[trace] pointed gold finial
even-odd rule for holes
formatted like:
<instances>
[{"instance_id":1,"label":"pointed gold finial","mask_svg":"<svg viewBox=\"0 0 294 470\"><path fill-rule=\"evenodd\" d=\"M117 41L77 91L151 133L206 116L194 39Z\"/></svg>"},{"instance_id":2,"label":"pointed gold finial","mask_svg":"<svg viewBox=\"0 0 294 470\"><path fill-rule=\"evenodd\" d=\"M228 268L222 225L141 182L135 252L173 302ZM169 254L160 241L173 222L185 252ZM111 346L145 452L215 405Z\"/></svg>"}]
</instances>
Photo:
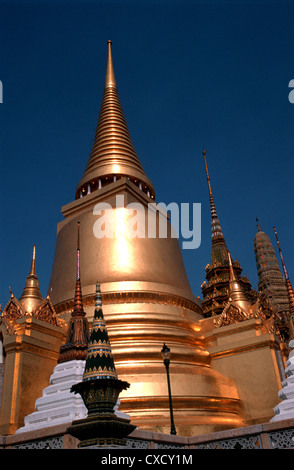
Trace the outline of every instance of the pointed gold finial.
<instances>
[{"instance_id":1,"label":"pointed gold finial","mask_svg":"<svg viewBox=\"0 0 294 470\"><path fill-rule=\"evenodd\" d=\"M111 87L116 88L116 82L113 64L112 55L112 51L111 49L112 41L110 40L107 41L108 49L108 54L106 71L105 82L105 88Z\"/></svg>"},{"instance_id":2,"label":"pointed gold finial","mask_svg":"<svg viewBox=\"0 0 294 470\"><path fill-rule=\"evenodd\" d=\"M230 269L230 296L231 300L245 311L247 312L250 307L250 303L247 298L244 292L241 284L239 280L237 280L235 275L232 261L231 256L229 250L228 252L229 263Z\"/></svg>"},{"instance_id":3,"label":"pointed gold finial","mask_svg":"<svg viewBox=\"0 0 294 470\"><path fill-rule=\"evenodd\" d=\"M203 155L205 164L207 179L209 191L210 205L211 214L212 222L212 238L213 240L221 238L223 239L223 235L219 220L217 214L216 208L212 192L210 180L206 158L206 151L204 148L202 152Z\"/></svg>"},{"instance_id":4,"label":"pointed gold finial","mask_svg":"<svg viewBox=\"0 0 294 470\"><path fill-rule=\"evenodd\" d=\"M230 270L230 281L236 281L236 279L233 267L231 256L229 250L228 253L229 264Z\"/></svg>"},{"instance_id":5,"label":"pointed gold finial","mask_svg":"<svg viewBox=\"0 0 294 470\"><path fill-rule=\"evenodd\" d=\"M34 244L33 250L33 254L31 266L30 273L30 275L34 275L35 277L36 273L36 249Z\"/></svg>"},{"instance_id":6,"label":"pointed gold finial","mask_svg":"<svg viewBox=\"0 0 294 470\"><path fill-rule=\"evenodd\" d=\"M206 152L204 148L203 147L202 153L204 157L206 172L208 184L209 189L209 193L212 198L212 192L210 180L208 169L206 158Z\"/></svg>"},{"instance_id":7,"label":"pointed gold finial","mask_svg":"<svg viewBox=\"0 0 294 470\"><path fill-rule=\"evenodd\" d=\"M89 325L83 307L82 287L80 277L80 221L77 224L77 272L75 288L74 307L73 311L72 311L68 329L66 343L61 346L58 359L58 363L67 362L73 360L86 360L89 337Z\"/></svg>"},{"instance_id":8,"label":"pointed gold finial","mask_svg":"<svg viewBox=\"0 0 294 470\"><path fill-rule=\"evenodd\" d=\"M29 313L33 312L43 299L40 291L39 286L38 278L36 274L36 250L34 245L33 250L33 254L30 272L27 277L23 293L19 300L22 305L24 310Z\"/></svg>"}]
</instances>

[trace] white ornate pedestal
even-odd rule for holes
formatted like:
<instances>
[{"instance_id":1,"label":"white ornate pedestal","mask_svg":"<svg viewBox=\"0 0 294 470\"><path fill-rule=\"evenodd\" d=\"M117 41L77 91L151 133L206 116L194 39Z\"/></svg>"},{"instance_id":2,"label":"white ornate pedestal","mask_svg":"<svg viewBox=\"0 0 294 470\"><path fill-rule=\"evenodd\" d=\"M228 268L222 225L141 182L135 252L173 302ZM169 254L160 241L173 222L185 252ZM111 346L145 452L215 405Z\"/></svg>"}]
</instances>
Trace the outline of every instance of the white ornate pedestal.
<instances>
[{"instance_id":1,"label":"white ornate pedestal","mask_svg":"<svg viewBox=\"0 0 294 470\"><path fill-rule=\"evenodd\" d=\"M87 410L80 395L76 394L70 392L71 386L82 381L85 365L85 361L79 360L74 360L62 363L56 366L50 378L50 385L44 389L42 397L36 400L36 411L25 417L24 426L16 431L16 433L25 432L65 423L70 423L75 420L84 419L87 415ZM119 399L114 411L116 415L123 418L129 416L119 411L118 412Z\"/></svg>"},{"instance_id":2,"label":"white ornate pedestal","mask_svg":"<svg viewBox=\"0 0 294 470\"><path fill-rule=\"evenodd\" d=\"M50 385L44 389L42 397L36 400L36 411L25 417L25 425L16 431L16 433L24 432L64 423L69 423L74 420L84 418L87 414L86 408L80 395L75 395L69 391L72 385L81 381L83 374L86 361L76 360L71 361L62 363L57 365L54 369L53 373L50 378Z\"/></svg>"}]
</instances>

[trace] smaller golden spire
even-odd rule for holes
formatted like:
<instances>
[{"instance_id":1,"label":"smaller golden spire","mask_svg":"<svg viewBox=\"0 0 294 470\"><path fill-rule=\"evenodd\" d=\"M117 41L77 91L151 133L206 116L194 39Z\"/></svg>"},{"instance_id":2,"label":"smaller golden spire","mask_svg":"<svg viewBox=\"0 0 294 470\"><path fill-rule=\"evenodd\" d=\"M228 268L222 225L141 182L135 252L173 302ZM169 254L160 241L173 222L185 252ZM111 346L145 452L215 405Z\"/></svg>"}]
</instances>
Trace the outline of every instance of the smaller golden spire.
<instances>
[{"instance_id":1,"label":"smaller golden spire","mask_svg":"<svg viewBox=\"0 0 294 470\"><path fill-rule=\"evenodd\" d=\"M230 297L232 301L240 307L246 312L250 306L250 303L247 298L244 292L240 283L237 279L234 272L231 256L229 251L228 253L230 272Z\"/></svg>"},{"instance_id":2,"label":"smaller golden spire","mask_svg":"<svg viewBox=\"0 0 294 470\"><path fill-rule=\"evenodd\" d=\"M27 313L32 313L43 300L39 287L39 283L38 278L36 274L36 250L34 245L33 250L33 254L30 272L27 277L24 289L22 295L19 300L19 301L23 308Z\"/></svg>"},{"instance_id":3,"label":"smaller golden spire","mask_svg":"<svg viewBox=\"0 0 294 470\"><path fill-rule=\"evenodd\" d=\"M61 346L58 359L58 363L67 362L71 360L86 360L89 337L89 325L83 307L82 290L80 276L80 222L77 223L77 255L76 278L74 305L74 309L71 315L68 328L66 343Z\"/></svg>"},{"instance_id":4,"label":"smaller golden spire","mask_svg":"<svg viewBox=\"0 0 294 470\"><path fill-rule=\"evenodd\" d=\"M36 249L34 244L33 251L32 263L31 266L30 275L32 275L36 276Z\"/></svg>"},{"instance_id":5,"label":"smaller golden spire","mask_svg":"<svg viewBox=\"0 0 294 470\"><path fill-rule=\"evenodd\" d=\"M228 252L229 263L230 273L230 280L231 282L236 281L236 279L234 271L231 257L230 252Z\"/></svg>"},{"instance_id":6,"label":"smaller golden spire","mask_svg":"<svg viewBox=\"0 0 294 470\"><path fill-rule=\"evenodd\" d=\"M204 148L202 152L202 153L204 157L208 186L209 190L210 204L212 223L212 238L213 242L217 236L217 240L219 238L224 239L223 235L219 220L217 214L216 208L212 192L210 180L207 163L206 158L206 152Z\"/></svg>"}]
</instances>

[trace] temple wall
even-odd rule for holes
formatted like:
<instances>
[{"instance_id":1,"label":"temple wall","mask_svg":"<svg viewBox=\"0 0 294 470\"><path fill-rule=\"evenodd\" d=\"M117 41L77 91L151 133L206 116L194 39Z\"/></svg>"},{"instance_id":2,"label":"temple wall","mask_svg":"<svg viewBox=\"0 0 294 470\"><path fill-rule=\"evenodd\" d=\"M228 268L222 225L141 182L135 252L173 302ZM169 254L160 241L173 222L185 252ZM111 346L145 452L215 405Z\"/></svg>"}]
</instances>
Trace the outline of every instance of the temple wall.
<instances>
[{"instance_id":1,"label":"temple wall","mask_svg":"<svg viewBox=\"0 0 294 470\"><path fill-rule=\"evenodd\" d=\"M293 449L294 425L294 419L277 422L279 423L266 423L245 427L196 436L186 437L140 430L136 428L126 439L126 444L125 449L140 449L140 456L150 455L158 449L167 449L167 454L177 453L177 449L186 449L186 455L190 455L188 450L199 449ZM66 429L71 423L65 424L33 432L10 436L0 436L0 449L66 449L70 450L77 449L79 441L75 438L67 433ZM111 447L104 447L104 449L111 449ZM114 448L113 455L117 455ZM142 453L145 450L147 454Z\"/></svg>"},{"instance_id":2,"label":"temple wall","mask_svg":"<svg viewBox=\"0 0 294 470\"><path fill-rule=\"evenodd\" d=\"M206 341L206 346L211 356L211 366L217 371L233 380L237 388L241 402L243 418L246 426L269 421L274 415L273 409L279 402L278 392L282 387L281 382L284 378L284 372L278 340L274 335L263 331L261 321L257 319L252 319L218 328L214 328L213 317L200 321Z\"/></svg>"},{"instance_id":3,"label":"temple wall","mask_svg":"<svg viewBox=\"0 0 294 470\"><path fill-rule=\"evenodd\" d=\"M0 411L0 434L6 435L12 434L20 427L24 425L24 417L35 410L35 400L40 397L44 388L49 385L49 380L53 369L57 362L60 347L65 338L64 332L63 328L51 325L45 322L30 316L19 318L15 323L15 329L13 333L8 333L2 325L3 343L4 350L6 355L5 360L5 367L3 381L1 406Z\"/></svg>"}]
</instances>

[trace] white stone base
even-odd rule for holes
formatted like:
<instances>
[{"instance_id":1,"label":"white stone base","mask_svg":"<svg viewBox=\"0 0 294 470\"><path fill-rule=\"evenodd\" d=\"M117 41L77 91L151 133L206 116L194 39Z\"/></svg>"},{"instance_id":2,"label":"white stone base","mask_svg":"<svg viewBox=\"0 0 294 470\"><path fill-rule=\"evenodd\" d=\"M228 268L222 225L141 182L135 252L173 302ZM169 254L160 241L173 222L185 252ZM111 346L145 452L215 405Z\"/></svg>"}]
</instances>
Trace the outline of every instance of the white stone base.
<instances>
[{"instance_id":1,"label":"white stone base","mask_svg":"<svg viewBox=\"0 0 294 470\"><path fill-rule=\"evenodd\" d=\"M82 381L85 365L85 361L79 360L73 360L56 365L50 379L50 385L43 390L42 397L36 400L35 406L37 410L24 418L24 426L18 429L16 433L26 432L60 424L72 423L72 421L86 418L87 414L87 410L80 395L76 394L70 392L71 386ZM118 411L119 399L115 408L115 415L129 420L129 416L122 412Z\"/></svg>"},{"instance_id":2,"label":"white stone base","mask_svg":"<svg viewBox=\"0 0 294 470\"><path fill-rule=\"evenodd\" d=\"M282 388L278 394L282 401L274 408L275 415L271 420L271 422L274 422L294 418L294 350L291 350L289 356L287 363L286 361L286 366L285 372L288 378L282 382ZM294 346L290 344L290 346Z\"/></svg>"}]
</instances>

